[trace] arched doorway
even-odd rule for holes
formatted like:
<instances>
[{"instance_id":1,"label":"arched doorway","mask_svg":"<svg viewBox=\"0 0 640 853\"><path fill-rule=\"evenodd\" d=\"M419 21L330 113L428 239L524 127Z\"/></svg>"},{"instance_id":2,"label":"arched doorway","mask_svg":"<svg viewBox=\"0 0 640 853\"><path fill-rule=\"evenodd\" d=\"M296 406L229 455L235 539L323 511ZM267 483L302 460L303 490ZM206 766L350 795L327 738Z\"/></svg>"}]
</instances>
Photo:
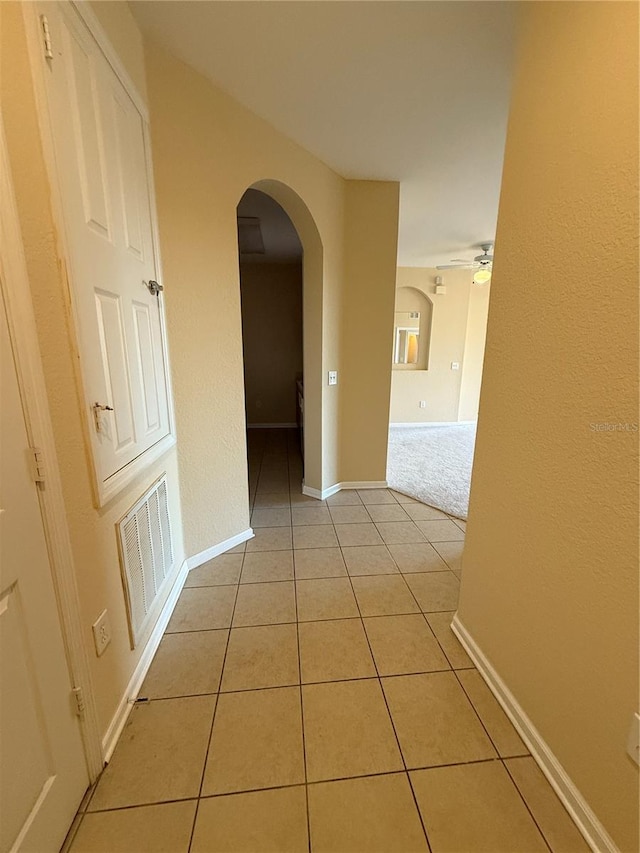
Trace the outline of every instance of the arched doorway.
<instances>
[{"instance_id":1,"label":"arched doorway","mask_svg":"<svg viewBox=\"0 0 640 853\"><path fill-rule=\"evenodd\" d=\"M238 205L240 277L241 281L246 413L250 435L253 427L262 429L296 427L305 469L300 468L299 477L293 466L291 484L304 488L305 493L319 496L322 489L322 245L317 227L306 205L294 191L279 181L265 180L254 184L245 191Z\"/></svg>"}]
</instances>

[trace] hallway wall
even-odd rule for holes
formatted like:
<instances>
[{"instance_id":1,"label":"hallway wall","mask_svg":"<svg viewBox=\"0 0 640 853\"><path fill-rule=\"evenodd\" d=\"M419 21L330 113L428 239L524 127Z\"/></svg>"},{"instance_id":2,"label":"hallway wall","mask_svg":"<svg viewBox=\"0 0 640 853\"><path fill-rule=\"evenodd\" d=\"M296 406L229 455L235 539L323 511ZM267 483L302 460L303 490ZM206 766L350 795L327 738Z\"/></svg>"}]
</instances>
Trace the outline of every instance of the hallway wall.
<instances>
[{"instance_id":1,"label":"hallway wall","mask_svg":"<svg viewBox=\"0 0 640 853\"><path fill-rule=\"evenodd\" d=\"M489 283L484 285L472 285L470 289L463 358L461 366L461 377L460 392L457 419L461 421L477 420L483 371L488 316L491 287Z\"/></svg>"},{"instance_id":2,"label":"hallway wall","mask_svg":"<svg viewBox=\"0 0 640 853\"><path fill-rule=\"evenodd\" d=\"M322 279L310 283L305 265L304 322L311 360L305 364L305 435L320 462L305 454L305 483L324 489L346 479L383 479L385 470L390 358L382 365L377 355L365 360L360 355L390 344L396 256L398 196L397 183L347 181L156 44L146 44L152 138L177 419L186 547L189 554L198 552L249 527L247 492L240 298L236 220L236 205L248 186L281 194L275 197L293 221L304 246L305 264L311 260L310 240L314 237ZM347 345L343 333L343 315L361 290L368 294L370 323L357 325ZM374 236L370 241L351 239L350 222L364 235ZM339 385L327 386L327 371L339 370ZM352 448L358 448L357 467L346 469ZM352 403L362 396L373 401L367 410ZM322 410L321 430L314 416ZM362 442L363 424L368 429L366 442Z\"/></svg>"},{"instance_id":3,"label":"hallway wall","mask_svg":"<svg viewBox=\"0 0 640 853\"><path fill-rule=\"evenodd\" d=\"M257 263L241 262L240 269L245 390L247 424L295 424L297 409L296 379L303 373L302 322L302 263Z\"/></svg>"},{"instance_id":4,"label":"hallway wall","mask_svg":"<svg viewBox=\"0 0 640 853\"><path fill-rule=\"evenodd\" d=\"M341 389L340 482L385 481L394 317L395 281L399 204L399 184L392 182L362 181L346 181L345 270L342 291L341 316L342 349L335 367L339 368L339 385Z\"/></svg>"},{"instance_id":5,"label":"hallway wall","mask_svg":"<svg viewBox=\"0 0 640 853\"><path fill-rule=\"evenodd\" d=\"M638 5L614 3L533 3L527 9L509 120L486 351L459 616L622 852L638 849L638 768L625 753L633 713L638 711L638 227Z\"/></svg>"}]
</instances>

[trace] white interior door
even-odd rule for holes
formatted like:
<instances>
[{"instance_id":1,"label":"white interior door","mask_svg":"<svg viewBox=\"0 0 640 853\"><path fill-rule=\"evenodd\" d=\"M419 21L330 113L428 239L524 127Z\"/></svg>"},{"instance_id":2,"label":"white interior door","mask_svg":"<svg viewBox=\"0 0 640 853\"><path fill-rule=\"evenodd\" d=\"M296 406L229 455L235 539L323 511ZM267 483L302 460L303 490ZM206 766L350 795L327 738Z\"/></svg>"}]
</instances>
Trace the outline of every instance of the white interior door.
<instances>
[{"instance_id":1,"label":"white interior door","mask_svg":"<svg viewBox=\"0 0 640 853\"><path fill-rule=\"evenodd\" d=\"M98 480L107 493L114 477L170 433L168 378L161 295L151 293L146 283L159 279L153 224L153 196L146 121L77 12L67 3L43 4L50 30L53 56L46 64L57 173L62 202L76 324L89 425Z\"/></svg>"},{"instance_id":2,"label":"white interior door","mask_svg":"<svg viewBox=\"0 0 640 853\"><path fill-rule=\"evenodd\" d=\"M58 852L89 781L58 614L36 486L30 471L26 430L3 301L0 296L0 851Z\"/></svg>"}]
</instances>

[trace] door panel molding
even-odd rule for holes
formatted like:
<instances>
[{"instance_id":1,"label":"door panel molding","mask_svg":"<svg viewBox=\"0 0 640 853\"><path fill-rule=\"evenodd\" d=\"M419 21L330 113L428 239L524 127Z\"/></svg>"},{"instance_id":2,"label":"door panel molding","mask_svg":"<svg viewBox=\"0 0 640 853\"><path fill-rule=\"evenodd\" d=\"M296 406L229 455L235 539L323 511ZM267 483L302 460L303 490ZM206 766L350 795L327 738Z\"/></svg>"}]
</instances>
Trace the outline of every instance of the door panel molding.
<instances>
[{"instance_id":1,"label":"door panel molding","mask_svg":"<svg viewBox=\"0 0 640 853\"><path fill-rule=\"evenodd\" d=\"M150 122L147 104L137 88L101 25L97 17L88 4L83 0L62 0L68 2L75 10L93 36L112 69L131 98L146 123Z\"/></svg>"},{"instance_id":2,"label":"door panel molding","mask_svg":"<svg viewBox=\"0 0 640 853\"><path fill-rule=\"evenodd\" d=\"M74 321L69 328L70 346L78 357L73 360L79 399L84 403L81 421L90 472L94 505L98 508L105 506L113 497L176 444L172 386L163 293L157 295L159 335L160 341L155 338L167 374L163 378L160 401L167 407L163 416L167 432L154 443L136 453L136 447L122 461L122 467L109 473L100 470L99 455L100 434L96 432L92 405L95 401L88 390L94 386L96 366L82 356L87 330L81 328L79 299L73 286L74 270L69 238L66 229L54 138L54 127L49 88L50 68L42 53L40 14L48 12L45 4L22 4L39 126L45 163L50 182L53 218L56 225L57 252L63 260L67 282L65 298L69 312ZM72 16L74 28L93 39L130 102L128 108L132 114L138 110L143 148L139 164L149 177L149 190L148 194L151 253L155 267L156 278L162 281L162 277L148 121L148 109L93 12L85 4L71 0L60 0L55 5L65 17ZM125 227L135 245L135 221L126 222ZM110 412L105 420L112 431L116 426ZM122 211L125 218L135 219L135 211ZM134 319L127 310L124 320L129 325ZM133 357L128 368L135 367L137 378L139 370ZM138 255L133 245L128 250L133 257ZM143 408L135 399L136 411Z\"/></svg>"},{"instance_id":3,"label":"door panel molding","mask_svg":"<svg viewBox=\"0 0 640 853\"><path fill-rule=\"evenodd\" d=\"M14 349L18 381L24 409L27 434L32 447L38 447L42 452L46 488L37 485L38 496L52 572L55 592L61 618L61 625L72 683L82 690L85 708L80 724L89 776L93 782L102 770L103 759L97 713L82 625L73 558L46 390L17 209L10 174L10 166L3 124L0 117L0 288L5 307L10 336Z\"/></svg>"}]
</instances>

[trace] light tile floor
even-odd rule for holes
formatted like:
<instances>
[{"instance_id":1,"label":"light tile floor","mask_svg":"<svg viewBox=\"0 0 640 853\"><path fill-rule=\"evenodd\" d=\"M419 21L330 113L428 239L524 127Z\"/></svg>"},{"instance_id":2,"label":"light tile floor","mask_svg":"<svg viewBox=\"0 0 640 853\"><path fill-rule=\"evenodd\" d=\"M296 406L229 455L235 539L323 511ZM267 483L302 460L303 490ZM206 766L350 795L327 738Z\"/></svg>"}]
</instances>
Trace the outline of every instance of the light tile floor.
<instances>
[{"instance_id":1,"label":"light tile floor","mask_svg":"<svg viewBox=\"0 0 640 853\"><path fill-rule=\"evenodd\" d=\"M568 853L589 849L449 627L458 598L465 524L387 489L340 492L322 503L301 495L302 468L295 431L252 431L249 436L250 490L254 539L192 571L139 695L149 700L135 706L111 761L75 819L66 847L72 851L199 853L282 851L382 852L431 851L507 853L546 850Z\"/></svg>"}]
</instances>

